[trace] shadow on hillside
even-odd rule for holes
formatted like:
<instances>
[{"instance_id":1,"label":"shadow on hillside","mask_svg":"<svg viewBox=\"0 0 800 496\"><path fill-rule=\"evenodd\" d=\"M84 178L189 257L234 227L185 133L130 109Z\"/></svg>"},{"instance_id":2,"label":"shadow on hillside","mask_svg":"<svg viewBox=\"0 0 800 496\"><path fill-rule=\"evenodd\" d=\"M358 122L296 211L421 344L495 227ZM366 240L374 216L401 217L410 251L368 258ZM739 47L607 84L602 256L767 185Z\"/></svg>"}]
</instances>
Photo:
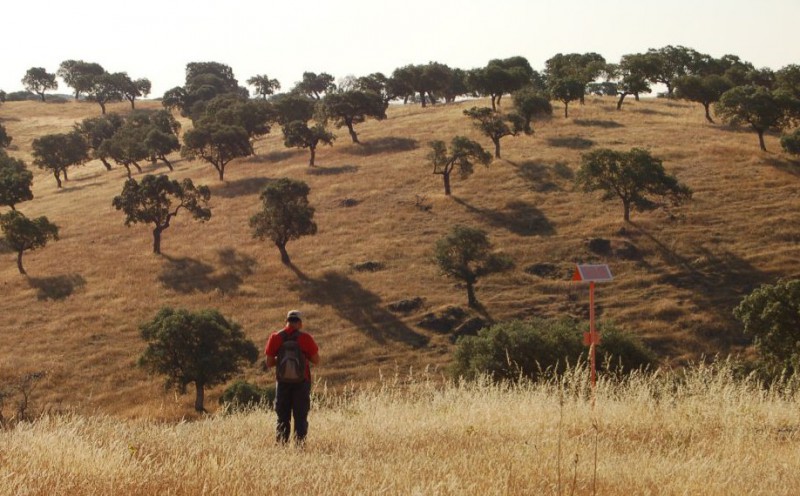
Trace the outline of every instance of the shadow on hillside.
<instances>
[{"instance_id":1,"label":"shadow on hillside","mask_svg":"<svg viewBox=\"0 0 800 496\"><path fill-rule=\"evenodd\" d=\"M354 144L345 148L345 152L353 155L366 156L384 153L395 153L409 151L419 148L418 141L410 138L398 137L386 137L382 138L377 138L361 144L360 145Z\"/></svg>"},{"instance_id":2,"label":"shadow on hillside","mask_svg":"<svg viewBox=\"0 0 800 496\"><path fill-rule=\"evenodd\" d=\"M649 108L638 108L627 106L629 107L622 107L632 113L637 113L645 115L675 116L676 114L672 112L666 112L661 110L657 110Z\"/></svg>"},{"instance_id":3,"label":"shadow on hillside","mask_svg":"<svg viewBox=\"0 0 800 496\"><path fill-rule=\"evenodd\" d=\"M37 300L61 300L65 299L74 293L77 289L85 286L86 281L79 273L59 276L42 278L29 278L28 280L31 287L37 289Z\"/></svg>"},{"instance_id":4,"label":"shadow on hillside","mask_svg":"<svg viewBox=\"0 0 800 496\"><path fill-rule=\"evenodd\" d=\"M231 293L238 290L246 276L251 275L257 263L253 258L237 253L233 248L226 248L218 251L219 267L215 268L211 265L189 257L175 258L164 255L165 264L159 279L164 286L177 292L187 294L195 292L206 293L218 290L224 293Z\"/></svg>"},{"instance_id":5,"label":"shadow on hillside","mask_svg":"<svg viewBox=\"0 0 800 496\"><path fill-rule=\"evenodd\" d=\"M589 127L612 128L617 128L624 127L624 125L612 120L586 119L576 119L572 122L578 126Z\"/></svg>"},{"instance_id":6,"label":"shadow on hillside","mask_svg":"<svg viewBox=\"0 0 800 496\"><path fill-rule=\"evenodd\" d=\"M532 204L522 201L516 200L508 202L502 211L478 208L459 198L453 197L456 202L464 206L471 212L481 216L494 227L504 228L515 234L522 236L549 236L555 234L555 228L542 212Z\"/></svg>"},{"instance_id":7,"label":"shadow on hillside","mask_svg":"<svg viewBox=\"0 0 800 496\"><path fill-rule=\"evenodd\" d=\"M360 167L353 165L342 165L344 166L329 167L325 167L317 166L306 169L307 174L320 176L335 175L346 173L354 173L358 171Z\"/></svg>"},{"instance_id":8,"label":"shadow on hillside","mask_svg":"<svg viewBox=\"0 0 800 496\"><path fill-rule=\"evenodd\" d=\"M557 176L566 179L571 179L573 172L564 164L560 164L562 167L550 166L532 161L529 161L518 164L511 162L517 169L517 174L523 179L529 182L532 190L543 193L562 190L561 186L556 182ZM568 172L570 174L569 178L563 176ZM563 168L566 167L566 172Z\"/></svg>"},{"instance_id":9,"label":"shadow on hillside","mask_svg":"<svg viewBox=\"0 0 800 496\"><path fill-rule=\"evenodd\" d=\"M273 163L287 160L301 154L307 154L303 150L287 149L288 150L274 151L264 154L259 154L248 158L249 162L261 163L262 162Z\"/></svg>"},{"instance_id":10,"label":"shadow on hillside","mask_svg":"<svg viewBox=\"0 0 800 496\"><path fill-rule=\"evenodd\" d=\"M245 178L227 182L220 184L218 183L211 186L212 197L231 198L260 194L264 188L272 179L264 177L255 177L251 178Z\"/></svg>"},{"instance_id":11,"label":"shadow on hillside","mask_svg":"<svg viewBox=\"0 0 800 496\"><path fill-rule=\"evenodd\" d=\"M62 188L56 188L56 194L62 194L70 192L79 191L86 189L100 186L100 183L96 182L80 184L75 184L81 182L81 180L70 179L67 181L62 181Z\"/></svg>"},{"instance_id":12,"label":"shadow on hillside","mask_svg":"<svg viewBox=\"0 0 800 496\"><path fill-rule=\"evenodd\" d=\"M769 282L773 277L737 255L724 249L713 251L701 246L688 255L679 254L651 233L631 223L636 229L631 232L632 236L641 235L653 242L662 258L670 265L673 270L663 272L659 278L660 283L668 284L676 288L690 291L694 302L699 308L707 310L715 319L717 326L701 330L701 337L717 344L715 350L733 345L745 345L751 341L741 331L741 325L734 317L732 312L742 299L760 285Z\"/></svg>"},{"instance_id":13,"label":"shadow on hillside","mask_svg":"<svg viewBox=\"0 0 800 496\"><path fill-rule=\"evenodd\" d=\"M110 171L106 171L104 167L102 172L98 172L85 175L81 175L76 177L71 177L70 182L74 183L78 183L94 179L106 174L106 173Z\"/></svg>"},{"instance_id":14,"label":"shadow on hillside","mask_svg":"<svg viewBox=\"0 0 800 496\"><path fill-rule=\"evenodd\" d=\"M768 165L769 165L780 171L796 176L800 176L800 161L794 160L770 157L763 160Z\"/></svg>"},{"instance_id":15,"label":"shadow on hillside","mask_svg":"<svg viewBox=\"0 0 800 496\"><path fill-rule=\"evenodd\" d=\"M576 136L574 137L558 137L548 138L547 141L548 145L555 147L568 148L578 150L584 150L590 148L596 144L592 140Z\"/></svg>"},{"instance_id":16,"label":"shadow on hillside","mask_svg":"<svg viewBox=\"0 0 800 496\"><path fill-rule=\"evenodd\" d=\"M302 300L319 305L331 307L339 317L350 322L361 332L380 344L385 344L390 341L403 343L418 348L426 345L428 341L427 337L413 330L384 307L379 296L364 288L357 282L337 272L327 272L317 279L308 277L293 264L288 265L298 275L297 288Z\"/></svg>"}]
</instances>

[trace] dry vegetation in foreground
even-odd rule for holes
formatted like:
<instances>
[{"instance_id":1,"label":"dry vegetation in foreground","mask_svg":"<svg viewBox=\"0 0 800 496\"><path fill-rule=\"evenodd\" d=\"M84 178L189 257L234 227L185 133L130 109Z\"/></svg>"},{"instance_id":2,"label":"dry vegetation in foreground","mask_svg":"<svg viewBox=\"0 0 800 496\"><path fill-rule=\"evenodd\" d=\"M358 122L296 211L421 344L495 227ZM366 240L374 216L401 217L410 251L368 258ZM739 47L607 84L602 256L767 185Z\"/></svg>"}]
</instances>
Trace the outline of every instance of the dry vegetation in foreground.
<instances>
[{"instance_id":1,"label":"dry vegetation in foreground","mask_svg":"<svg viewBox=\"0 0 800 496\"><path fill-rule=\"evenodd\" d=\"M74 170L62 191L57 190L52 177L35 170L34 200L18 206L28 216L46 215L61 228L61 240L24 257L29 278L18 275L12 253L0 253L0 377L43 370L48 374L35 393L37 405L51 411L68 410L133 418L177 419L189 412L192 398L164 394L159 381L134 367L143 346L137 327L164 305L217 309L243 326L247 335L261 347L269 332L279 326L287 308L302 307L326 361L317 377L332 387L375 380L379 369L445 364L453 347L449 337L416 326L424 314L455 305L466 307L466 292L438 274L431 258L433 244L457 222L487 230L496 247L513 257L517 269L479 281L476 293L489 317L496 320L534 316L587 316L587 290L567 281L573 262L609 262L616 280L598 288L598 316L644 338L670 366L704 354L735 352L748 343L730 312L743 296L760 283L800 274L798 164L781 154L776 136L767 136L768 153L759 152L755 134L706 123L700 107L677 101L646 100L628 103L618 112L612 99L589 98L584 106L575 105L567 120L556 107L552 121L537 123L535 136L503 139L502 158L465 180L453 179L453 198L444 197L441 177L432 175L427 161L428 141L462 134L490 146L461 113L476 101L429 108L392 106L385 121L368 121L358 127L362 146L352 144L342 129L334 146L318 150L316 169L307 166L308 152L284 148L278 128L256 144L257 155L228 165L225 182L218 182L212 166L178 159L172 178L189 177L212 188L212 220L201 225L179 216L163 236L163 257L152 255L150 230L144 226L124 227L122 215L111 207L111 199L120 192L126 175L121 167L107 173L98 161ZM621 205L576 191L572 182L583 152L600 146L627 150L634 146L647 148L696 193L693 201L677 211L634 214L630 225L623 225ZM276 247L252 239L247 220L258 208L258 193L268 179L289 176L310 184L310 200L317 210L318 235L288 244L295 271L281 264ZM10 153L31 163L30 144L36 136L69 130L74 122L99 113L96 104L11 102L0 105L0 119L14 140ZM387 310L389 302L420 296L426 306L405 316ZM597 237L611 240L613 253L598 256L587 249L587 240ZM540 262L556 265L554 279L529 274L523 269ZM368 260L382 263L384 270L358 273L352 265ZM253 367L243 377L263 384L271 379ZM213 409L222 387L208 392L207 405ZM146 172L167 172L163 166L146 166ZM160 108L159 102L141 102L140 107ZM123 103L108 111L128 112ZM430 210L418 208L420 196Z\"/></svg>"},{"instance_id":2,"label":"dry vegetation in foreground","mask_svg":"<svg viewBox=\"0 0 800 496\"><path fill-rule=\"evenodd\" d=\"M167 424L144 421L120 422L109 417L51 416L0 434L0 494L155 494L186 495L209 494L304 494L535 495L632 495L791 495L800 493L800 397L796 383L766 390L751 382L733 380L730 368L724 364L689 369L685 375L633 375L620 385L600 380L593 416L584 367L556 382L495 387L487 383L448 385L424 376L384 380L377 387L333 396L318 388L311 417L311 429L305 449L277 447L272 439L274 415L263 412L213 417L197 422Z\"/></svg>"}]
</instances>

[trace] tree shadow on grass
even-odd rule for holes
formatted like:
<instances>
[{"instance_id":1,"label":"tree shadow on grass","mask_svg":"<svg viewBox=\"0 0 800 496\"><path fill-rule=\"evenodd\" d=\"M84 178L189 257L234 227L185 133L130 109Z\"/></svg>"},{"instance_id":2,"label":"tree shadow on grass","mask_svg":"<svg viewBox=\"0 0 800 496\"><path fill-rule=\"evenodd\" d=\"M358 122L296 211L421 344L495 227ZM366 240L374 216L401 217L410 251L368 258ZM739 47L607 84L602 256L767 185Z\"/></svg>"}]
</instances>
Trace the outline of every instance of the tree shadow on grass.
<instances>
[{"instance_id":1,"label":"tree shadow on grass","mask_svg":"<svg viewBox=\"0 0 800 496\"><path fill-rule=\"evenodd\" d=\"M578 126L589 127L612 128L617 128L624 127L624 125L612 120L586 119L576 119L572 122Z\"/></svg>"},{"instance_id":2,"label":"tree shadow on grass","mask_svg":"<svg viewBox=\"0 0 800 496\"><path fill-rule=\"evenodd\" d=\"M800 176L800 161L787 159L782 159L774 157L769 157L764 159L764 162L769 165L780 171L796 176Z\"/></svg>"},{"instance_id":3,"label":"tree shadow on grass","mask_svg":"<svg viewBox=\"0 0 800 496\"><path fill-rule=\"evenodd\" d=\"M594 146L594 141L576 136L574 137L556 137L548 138L547 142L550 146L580 150L584 150Z\"/></svg>"},{"instance_id":4,"label":"tree shadow on grass","mask_svg":"<svg viewBox=\"0 0 800 496\"><path fill-rule=\"evenodd\" d=\"M358 171L360 167L353 165L342 165L344 166L328 167L324 167L318 166L312 167L306 170L307 174L320 176L335 175L346 173L354 173Z\"/></svg>"},{"instance_id":5,"label":"tree shadow on grass","mask_svg":"<svg viewBox=\"0 0 800 496\"><path fill-rule=\"evenodd\" d=\"M211 186L212 196L217 196L223 198L232 198L260 194L264 188L272 179L264 177L255 177L251 178L245 178L227 182L223 184L216 184Z\"/></svg>"},{"instance_id":6,"label":"tree shadow on grass","mask_svg":"<svg viewBox=\"0 0 800 496\"><path fill-rule=\"evenodd\" d=\"M511 162L516 168L519 176L530 184L532 190L542 193L563 190L555 181L554 175L561 175L554 171L552 167L544 164L529 161L518 164Z\"/></svg>"},{"instance_id":7,"label":"tree shadow on grass","mask_svg":"<svg viewBox=\"0 0 800 496\"><path fill-rule=\"evenodd\" d=\"M300 154L307 154L304 151L295 149L286 149L288 150L273 151L265 154L261 154L250 157L247 161L259 163L263 162L270 163L275 163L290 159Z\"/></svg>"},{"instance_id":8,"label":"tree shadow on grass","mask_svg":"<svg viewBox=\"0 0 800 496\"><path fill-rule=\"evenodd\" d=\"M59 276L40 278L28 278L30 286L37 290L37 300L61 300L65 299L74 293L77 289L85 286L86 282L84 278L78 274L71 274Z\"/></svg>"},{"instance_id":9,"label":"tree shadow on grass","mask_svg":"<svg viewBox=\"0 0 800 496\"><path fill-rule=\"evenodd\" d=\"M671 112L667 112L659 110L648 108L632 108L628 107L627 110L633 113L637 113L645 115L653 115L670 116L674 116L675 114Z\"/></svg>"},{"instance_id":10,"label":"tree shadow on grass","mask_svg":"<svg viewBox=\"0 0 800 496\"><path fill-rule=\"evenodd\" d=\"M257 262L252 258L238 253L229 247L218 251L219 263L218 268L195 259L187 257L175 258L164 256L166 263L158 280L166 287L180 293L189 294L194 292L207 293L217 290L227 293L232 293L237 291L243 282L245 277L252 274Z\"/></svg>"},{"instance_id":11,"label":"tree shadow on grass","mask_svg":"<svg viewBox=\"0 0 800 496\"><path fill-rule=\"evenodd\" d=\"M480 215L493 226L506 229L515 234L522 236L549 236L555 234L555 228L542 212L532 204L522 201L516 200L508 202L502 211L478 208L459 198L453 197L456 202L466 207L469 211Z\"/></svg>"},{"instance_id":12,"label":"tree shadow on grass","mask_svg":"<svg viewBox=\"0 0 800 496\"><path fill-rule=\"evenodd\" d=\"M400 137L385 137L376 139L360 144L354 144L345 148L345 152L353 155L364 156L385 153L395 153L409 151L419 148L418 141L410 138Z\"/></svg>"},{"instance_id":13,"label":"tree shadow on grass","mask_svg":"<svg viewBox=\"0 0 800 496\"><path fill-rule=\"evenodd\" d=\"M337 272L327 272L318 278L309 278L293 264L288 265L298 276L297 288L302 300L318 305L331 307L339 317L350 322L360 331L378 343L397 342L406 344L414 348L419 348L428 344L428 338L412 329L385 308L379 296L363 287L357 282Z\"/></svg>"},{"instance_id":14,"label":"tree shadow on grass","mask_svg":"<svg viewBox=\"0 0 800 496\"><path fill-rule=\"evenodd\" d=\"M632 223L635 228L630 234L643 236L653 242L661 256L673 269L660 274L658 282L691 292L693 301L697 306L710 312L718 324L715 328L707 329L701 337L715 344L714 349L719 350L734 345L747 345L751 340L741 332L741 324L733 317L733 310L743 298L759 286L772 280L774 276L757 268L747 261L735 254L724 249L712 251L704 247L697 247L691 254L685 255L678 253L651 233Z\"/></svg>"}]
</instances>

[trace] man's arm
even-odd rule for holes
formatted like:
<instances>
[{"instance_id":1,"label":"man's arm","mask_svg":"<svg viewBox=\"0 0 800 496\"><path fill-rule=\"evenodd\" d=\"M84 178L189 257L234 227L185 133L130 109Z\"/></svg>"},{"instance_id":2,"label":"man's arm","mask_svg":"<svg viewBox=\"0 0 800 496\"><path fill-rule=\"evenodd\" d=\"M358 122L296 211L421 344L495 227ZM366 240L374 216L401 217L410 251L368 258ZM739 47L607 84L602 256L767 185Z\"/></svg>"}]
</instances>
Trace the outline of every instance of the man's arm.
<instances>
[{"instance_id":1,"label":"man's arm","mask_svg":"<svg viewBox=\"0 0 800 496\"><path fill-rule=\"evenodd\" d=\"M318 353L315 354L309 358L309 361L316 366L319 365L320 361L320 358Z\"/></svg>"},{"instance_id":2,"label":"man's arm","mask_svg":"<svg viewBox=\"0 0 800 496\"><path fill-rule=\"evenodd\" d=\"M266 364L267 368L275 366L277 362L276 358L272 356L267 356L266 359Z\"/></svg>"}]
</instances>

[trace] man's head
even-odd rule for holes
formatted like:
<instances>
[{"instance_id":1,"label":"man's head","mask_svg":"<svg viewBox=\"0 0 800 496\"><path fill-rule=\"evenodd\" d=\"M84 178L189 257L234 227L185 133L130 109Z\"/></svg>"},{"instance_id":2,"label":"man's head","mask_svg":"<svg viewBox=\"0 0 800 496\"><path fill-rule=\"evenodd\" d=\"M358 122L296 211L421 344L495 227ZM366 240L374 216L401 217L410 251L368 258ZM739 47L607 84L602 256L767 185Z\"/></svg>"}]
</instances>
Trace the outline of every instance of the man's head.
<instances>
[{"instance_id":1,"label":"man's head","mask_svg":"<svg viewBox=\"0 0 800 496\"><path fill-rule=\"evenodd\" d=\"M302 326L302 316L300 311L296 310L290 310L287 314L286 321L291 327L298 329Z\"/></svg>"}]
</instances>

